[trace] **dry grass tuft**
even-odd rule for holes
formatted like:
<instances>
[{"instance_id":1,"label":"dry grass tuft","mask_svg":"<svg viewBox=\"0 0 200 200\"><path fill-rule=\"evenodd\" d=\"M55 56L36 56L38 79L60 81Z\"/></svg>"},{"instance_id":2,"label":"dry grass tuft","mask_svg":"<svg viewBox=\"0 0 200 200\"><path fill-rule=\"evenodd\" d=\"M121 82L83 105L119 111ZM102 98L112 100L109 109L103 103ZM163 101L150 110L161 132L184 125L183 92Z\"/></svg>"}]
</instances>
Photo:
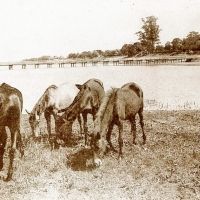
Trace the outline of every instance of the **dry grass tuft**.
<instances>
[{"instance_id":1,"label":"dry grass tuft","mask_svg":"<svg viewBox=\"0 0 200 200\"><path fill-rule=\"evenodd\" d=\"M51 151L47 142L39 143L36 144L32 141L26 140L25 154L24 158L20 159L18 153L14 163L14 171L13 180L7 183L1 180L0 199L23 199L27 200L38 199L71 199L145 199L200 199L200 151L199 147L200 137L199 129L200 121L200 111L146 111L144 114L145 126L145 130L147 137L147 144L142 146L142 135L139 124L137 127L137 145L132 146L132 137L130 134L130 124L125 121L124 140L124 145L123 149L124 157L120 161L117 153L110 151L104 156L103 165L98 168L94 167L91 162L92 154L91 149L84 149L84 139L80 137L77 123L74 124L72 140L71 144L56 150ZM24 137L28 138L30 131L27 119L27 115L23 115L23 123ZM112 136L112 141L116 150L118 150L118 131L115 126ZM5 176L8 159L7 154L4 159L6 164L4 168L0 173L1 176ZM92 129L92 122L90 118L90 130ZM46 126L43 120L42 127Z\"/></svg>"}]
</instances>

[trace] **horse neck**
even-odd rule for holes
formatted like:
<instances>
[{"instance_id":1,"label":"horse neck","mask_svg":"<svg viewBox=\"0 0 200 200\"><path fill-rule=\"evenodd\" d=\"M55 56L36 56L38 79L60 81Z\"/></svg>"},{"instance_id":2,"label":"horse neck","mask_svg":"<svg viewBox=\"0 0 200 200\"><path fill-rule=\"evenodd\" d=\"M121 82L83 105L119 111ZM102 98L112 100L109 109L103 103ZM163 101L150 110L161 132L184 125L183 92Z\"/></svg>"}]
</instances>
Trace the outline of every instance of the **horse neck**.
<instances>
[{"instance_id":1,"label":"horse neck","mask_svg":"<svg viewBox=\"0 0 200 200\"><path fill-rule=\"evenodd\" d=\"M105 98L108 98L104 101L103 102L100 107L99 111L100 115L97 115L98 119L99 117L100 124L100 128L102 136L105 136L107 132L108 127L113 119L115 117L113 116L114 112L113 111L115 103L115 99L116 89L113 89L111 93L108 97Z\"/></svg>"},{"instance_id":2,"label":"horse neck","mask_svg":"<svg viewBox=\"0 0 200 200\"><path fill-rule=\"evenodd\" d=\"M35 105L32 111L30 112L33 114L39 115L39 116L43 113L46 108L45 109L45 105L44 94L38 101Z\"/></svg>"}]
</instances>

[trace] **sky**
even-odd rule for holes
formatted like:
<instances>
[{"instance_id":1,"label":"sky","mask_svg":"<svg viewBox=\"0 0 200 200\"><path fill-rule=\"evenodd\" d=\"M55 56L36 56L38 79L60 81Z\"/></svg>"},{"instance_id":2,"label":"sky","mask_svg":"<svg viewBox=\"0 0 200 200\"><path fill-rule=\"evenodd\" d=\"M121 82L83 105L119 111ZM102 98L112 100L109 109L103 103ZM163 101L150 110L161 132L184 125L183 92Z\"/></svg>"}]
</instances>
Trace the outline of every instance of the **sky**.
<instances>
[{"instance_id":1,"label":"sky","mask_svg":"<svg viewBox=\"0 0 200 200\"><path fill-rule=\"evenodd\" d=\"M141 28L143 24L142 19L153 15L158 18L157 23L162 30L159 35L162 46L168 41L172 41L175 38L183 39L192 31L200 32L200 0L106 0L16 0L0 0L0 62L14 61L18 61L29 58L38 57L46 55L51 56L62 56L67 57L69 53L80 53L84 51L121 49L124 44L128 44L139 41L135 33L142 30Z\"/></svg>"}]
</instances>

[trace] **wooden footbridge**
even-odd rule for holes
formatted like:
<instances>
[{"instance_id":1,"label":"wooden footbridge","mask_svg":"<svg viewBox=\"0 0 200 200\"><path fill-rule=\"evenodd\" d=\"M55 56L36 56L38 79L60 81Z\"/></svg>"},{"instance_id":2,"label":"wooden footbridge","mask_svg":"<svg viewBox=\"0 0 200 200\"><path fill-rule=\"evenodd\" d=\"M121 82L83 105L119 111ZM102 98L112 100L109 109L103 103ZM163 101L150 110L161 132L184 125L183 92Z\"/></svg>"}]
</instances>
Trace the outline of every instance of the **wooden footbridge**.
<instances>
[{"instance_id":1,"label":"wooden footbridge","mask_svg":"<svg viewBox=\"0 0 200 200\"><path fill-rule=\"evenodd\" d=\"M77 60L69 61L65 60L59 61L42 61L44 62L38 61L33 61L9 62L0 63L0 67L3 66L8 66L8 69L11 70L15 67L17 68L21 67L21 69L26 69L30 66L34 66L35 69L41 68L39 67L46 64L47 68L52 68L53 65L57 65L60 68L64 68L65 66L72 67L80 66L84 67L91 66L106 66L110 65L117 66L129 65L127 66L134 65L157 65L161 64L187 62L191 62L193 58L163 58L155 59L157 58L148 59L144 58L132 59L125 58L127 59L122 59L94 60L81 60L75 61Z\"/></svg>"}]
</instances>

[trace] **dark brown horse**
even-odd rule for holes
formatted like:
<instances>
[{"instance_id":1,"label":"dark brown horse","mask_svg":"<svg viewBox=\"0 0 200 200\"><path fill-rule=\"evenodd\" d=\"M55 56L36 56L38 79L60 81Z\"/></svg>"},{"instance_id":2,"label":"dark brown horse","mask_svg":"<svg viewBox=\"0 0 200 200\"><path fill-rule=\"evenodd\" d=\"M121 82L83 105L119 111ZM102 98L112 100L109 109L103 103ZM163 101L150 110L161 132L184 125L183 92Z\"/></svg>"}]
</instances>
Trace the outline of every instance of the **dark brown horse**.
<instances>
[{"instance_id":1,"label":"dark brown horse","mask_svg":"<svg viewBox=\"0 0 200 200\"><path fill-rule=\"evenodd\" d=\"M95 118L95 116L99 108L103 98L105 95L103 84L100 80L96 79L90 79L82 85L76 85L79 90L78 94L77 95L70 106L65 109L60 110L59 112L65 112L62 116L62 118L66 121L65 125L75 120L78 115L82 114L83 118L83 123L85 139L85 144L87 147L87 138L88 132L87 119L87 115L90 113L93 117L93 121Z\"/></svg>"},{"instance_id":2,"label":"dark brown horse","mask_svg":"<svg viewBox=\"0 0 200 200\"><path fill-rule=\"evenodd\" d=\"M135 116L138 112L140 119L140 124L142 129L143 137L143 142L145 145L146 138L143 127L144 126L143 119L143 92L141 88L133 82L124 85L120 88L114 88L107 92L105 97L100 107L95 120L94 125L94 131L92 135L91 145L94 151L94 163L98 166L102 164L101 159L106 150L106 140L112 149L114 149L111 142L111 134L114 124L118 125L119 131L119 136L118 140L119 144L119 155L122 156L123 136L123 120L129 120L131 124L131 132L133 135L133 144L135 144L136 132L136 127Z\"/></svg>"},{"instance_id":3,"label":"dark brown horse","mask_svg":"<svg viewBox=\"0 0 200 200\"><path fill-rule=\"evenodd\" d=\"M41 115L44 113L45 118L47 123L47 129L49 137L49 140L51 137L51 116L52 114L55 120L55 132L58 137L59 130L61 126L64 122L57 114L59 109L63 109L69 106L79 91L77 87L73 84L69 83L65 83L63 84L58 86L52 85L48 87L35 105L30 113L26 111L30 116L29 117L29 122L32 130L32 134L34 138L40 137L40 131L39 124ZM80 116L77 116L80 124L80 129L81 127L81 121ZM61 139L64 139L65 135L61 135ZM54 145L51 143L51 139L49 144ZM70 126L72 126L72 123L70 123Z\"/></svg>"},{"instance_id":4,"label":"dark brown horse","mask_svg":"<svg viewBox=\"0 0 200 200\"><path fill-rule=\"evenodd\" d=\"M8 181L12 178L13 170L13 162L15 154L17 147L20 151L22 157L24 154L20 130L21 115L23 104L23 100L21 92L18 90L5 83L4 83L0 85L0 171L3 167L3 157L5 149L5 147L7 139L7 135L5 127L7 126L10 130L11 136L11 148L9 154L10 159L8 172L7 174L7 178L4 180Z\"/></svg>"}]
</instances>

